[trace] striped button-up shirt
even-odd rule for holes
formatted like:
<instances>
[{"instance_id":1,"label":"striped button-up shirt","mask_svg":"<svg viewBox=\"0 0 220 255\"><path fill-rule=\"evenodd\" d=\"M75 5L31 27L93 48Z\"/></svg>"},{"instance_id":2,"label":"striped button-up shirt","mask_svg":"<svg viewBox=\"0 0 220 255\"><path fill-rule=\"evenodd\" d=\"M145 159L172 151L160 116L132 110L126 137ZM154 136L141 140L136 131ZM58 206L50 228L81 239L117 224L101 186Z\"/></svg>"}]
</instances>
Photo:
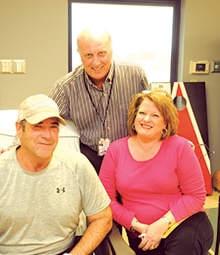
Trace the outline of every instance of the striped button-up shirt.
<instances>
[{"instance_id":1,"label":"striped button-up shirt","mask_svg":"<svg viewBox=\"0 0 220 255\"><path fill-rule=\"evenodd\" d=\"M111 142L117 139L124 137L128 135L127 126L127 112L130 101L133 95L149 88L146 75L143 69L136 65L127 63L113 62L108 75L105 80L102 90L97 88L91 81L85 71L84 67L81 65L56 82L49 95L58 105L62 117L73 121L77 128L80 134L80 141L96 151L98 150L98 143L101 138L108 138Z\"/></svg>"}]
</instances>

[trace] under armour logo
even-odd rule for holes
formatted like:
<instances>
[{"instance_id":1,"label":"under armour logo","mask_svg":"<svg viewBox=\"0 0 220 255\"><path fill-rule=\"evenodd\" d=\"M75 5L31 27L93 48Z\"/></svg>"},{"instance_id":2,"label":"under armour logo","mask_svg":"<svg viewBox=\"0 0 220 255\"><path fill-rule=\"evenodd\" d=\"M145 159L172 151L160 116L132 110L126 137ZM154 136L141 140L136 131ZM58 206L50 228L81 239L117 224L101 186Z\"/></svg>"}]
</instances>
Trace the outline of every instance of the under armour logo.
<instances>
[{"instance_id":1,"label":"under armour logo","mask_svg":"<svg viewBox=\"0 0 220 255\"><path fill-rule=\"evenodd\" d=\"M57 188L57 193L63 192L64 194L65 190L65 187L61 188Z\"/></svg>"}]
</instances>

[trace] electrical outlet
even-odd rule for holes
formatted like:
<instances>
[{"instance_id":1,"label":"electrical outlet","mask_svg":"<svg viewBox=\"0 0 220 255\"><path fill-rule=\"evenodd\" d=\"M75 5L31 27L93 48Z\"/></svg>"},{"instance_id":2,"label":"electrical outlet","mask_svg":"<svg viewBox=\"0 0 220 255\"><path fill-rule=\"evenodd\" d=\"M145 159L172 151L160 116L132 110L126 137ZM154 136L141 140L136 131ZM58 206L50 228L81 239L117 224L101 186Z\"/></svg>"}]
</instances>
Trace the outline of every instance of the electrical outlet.
<instances>
[{"instance_id":1,"label":"electrical outlet","mask_svg":"<svg viewBox=\"0 0 220 255\"><path fill-rule=\"evenodd\" d=\"M4 60L0 60L0 73L6 74L11 73L12 73L12 62L11 60L3 59Z\"/></svg>"},{"instance_id":2,"label":"electrical outlet","mask_svg":"<svg viewBox=\"0 0 220 255\"><path fill-rule=\"evenodd\" d=\"M12 61L13 65L13 73L17 74L21 73L20 74L24 73L23 74L26 72L25 67L25 61L24 59L18 60L19 59L15 60Z\"/></svg>"}]
</instances>

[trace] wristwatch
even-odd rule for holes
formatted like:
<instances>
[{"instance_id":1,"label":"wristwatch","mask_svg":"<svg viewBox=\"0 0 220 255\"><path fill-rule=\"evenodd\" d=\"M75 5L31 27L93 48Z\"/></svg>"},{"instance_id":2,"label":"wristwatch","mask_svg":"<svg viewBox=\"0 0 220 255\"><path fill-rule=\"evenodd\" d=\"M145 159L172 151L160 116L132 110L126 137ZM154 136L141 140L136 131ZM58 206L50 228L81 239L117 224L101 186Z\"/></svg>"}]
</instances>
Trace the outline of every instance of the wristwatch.
<instances>
[{"instance_id":1,"label":"wristwatch","mask_svg":"<svg viewBox=\"0 0 220 255\"><path fill-rule=\"evenodd\" d=\"M172 224L169 219L165 216L163 217L162 216L162 220L163 218L166 223L169 228Z\"/></svg>"}]
</instances>

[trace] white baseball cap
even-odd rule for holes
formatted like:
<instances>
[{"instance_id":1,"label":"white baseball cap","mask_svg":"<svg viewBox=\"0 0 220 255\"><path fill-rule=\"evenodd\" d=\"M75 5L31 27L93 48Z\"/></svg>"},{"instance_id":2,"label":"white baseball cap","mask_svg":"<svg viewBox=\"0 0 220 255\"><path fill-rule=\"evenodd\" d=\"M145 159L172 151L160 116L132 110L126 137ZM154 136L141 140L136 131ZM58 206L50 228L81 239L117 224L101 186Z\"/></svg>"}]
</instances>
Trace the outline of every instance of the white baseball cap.
<instances>
[{"instance_id":1,"label":"white baseball cap","mask_svg":"<svg viewBox=\"0 0 220 255\"><path fill-rule=\"evenodd\" d=\"M34 95L27 98L20 104L18 114L18 121L26 120L31 124L36 124L48 118L54 117L58 118L60 123L64 125L66 125L66 123L64 119L60 116L58 107L56 103L50 98L47 96L43 94L36 94L38 95Z\"/></svg>"}]
</instances>

